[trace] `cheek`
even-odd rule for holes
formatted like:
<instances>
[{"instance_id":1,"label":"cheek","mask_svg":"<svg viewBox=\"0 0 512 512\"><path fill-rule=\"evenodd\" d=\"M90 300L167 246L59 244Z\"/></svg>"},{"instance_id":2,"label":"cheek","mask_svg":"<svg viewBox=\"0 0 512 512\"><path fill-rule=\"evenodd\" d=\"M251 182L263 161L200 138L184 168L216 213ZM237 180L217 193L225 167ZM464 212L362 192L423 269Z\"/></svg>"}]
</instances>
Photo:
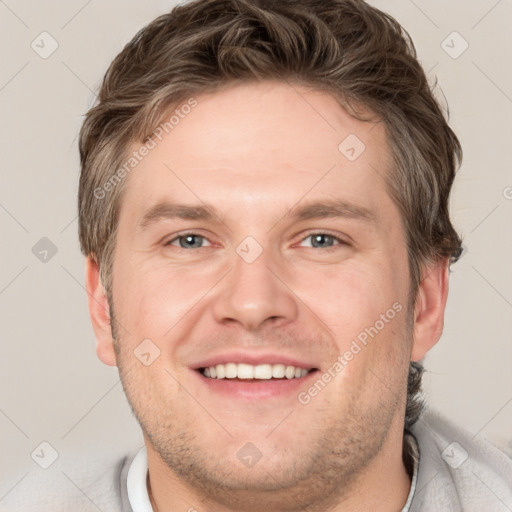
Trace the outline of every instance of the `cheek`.
<instances>
[{"instance_id":1,"label":"cheek","mask_svg":"<svg viewBox=\"0 0 512 512\"><path fill-rule=\"evenodd\" d=\"M181 268L164 263L146 262L133 262L120 262L116 270L116 279L119 284L114 290L116 317L132 335L130 344L140 343L142 339L149 338L163 348L165 340L169 340L169 336L179 338L185 335L195 310L206 303L203 298L206 292L212 288L219 279L219 272L206 267L196 266Z\"/></svg>"},{"instance_id":2,"label":"cheek","mask_svg":"<svg viewBox=\"0 0 512 512\"><path fill-rule=\"evenodd\" d=\"M345 338L355 335L363 329L372 325L397 301L401 303L403 299L403 287L401 282L394 278L395 273L391 267L393 264L380 258L378 264L355 262L347 262L343 265L320 268L302 269L299 277L293 278L289 276L290 286L304 302L311 309L337 334Z\"/></svg>"},{"instance_id":3,"label":"cheek","mask_svg":"<svg viewBox=\"0 0 512 512\"><path fill-rule=\"evenodd\" d=\"M331 367L335 376L331 395L325 397L335 403L345 400L350 403L354 413L361 410L362 404L383 403L396 405L396 400L400 399L404 386L409 363L408 348L410 344L410 334L406 329L406 307L396 301L382 306L378 304L367 304L365 309L354 308L345 316L347 321L335 330L337 347L339 356Z\"/></svg>"}]
</instances>

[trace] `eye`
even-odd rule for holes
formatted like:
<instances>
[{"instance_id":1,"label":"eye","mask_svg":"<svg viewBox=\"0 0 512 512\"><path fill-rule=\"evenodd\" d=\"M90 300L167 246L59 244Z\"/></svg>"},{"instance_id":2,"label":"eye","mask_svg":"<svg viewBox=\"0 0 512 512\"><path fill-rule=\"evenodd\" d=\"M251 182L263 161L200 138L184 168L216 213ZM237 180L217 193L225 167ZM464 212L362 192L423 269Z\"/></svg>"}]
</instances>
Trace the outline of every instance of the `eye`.
<instances>
[{"instance_id":1,"label":"eye","mask_svg":"<svg viewBox=\"0 0 512 512\"><path fill-rule=\"evenodd\" d=\"M319 233L310 233L307 237L303 239L301 243L304 243L306 240L311 239L311 245L308 247L319 248L331 248L334 246L334 242L338 242L337 246L338 245L348 245L345 241L338 237L325 233L317 232Z\"/></svg>"},{"instance_id":2,"label":"eye","mask_svg":"<svg viewBox=\"0 0 512 512\"><path fill-rule=\"evenodd\" d=\"M178 242L180 248L191 249L204 247L201 243L208 240L204 236L193 233L186 233L181 235L180 235L169 241L165 243L165 246L176 245L176 242Z\"/></svg>"}]
</instances>

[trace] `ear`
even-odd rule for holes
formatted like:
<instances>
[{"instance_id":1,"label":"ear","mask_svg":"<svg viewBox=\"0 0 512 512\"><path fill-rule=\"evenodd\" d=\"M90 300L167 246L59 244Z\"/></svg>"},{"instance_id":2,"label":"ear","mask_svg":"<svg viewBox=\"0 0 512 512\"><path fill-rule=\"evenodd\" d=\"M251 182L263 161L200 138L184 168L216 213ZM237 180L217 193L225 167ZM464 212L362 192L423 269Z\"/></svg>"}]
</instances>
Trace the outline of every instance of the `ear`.
<instances>
[{"instance_id":1,"label":"ear","mask_svg":"<svg viewBox=\"0 0 512 512\"><path fill-rule=\"evenodd\" d=\"M422 279L418 291L414 311L414 332L413 345L411 357L411 361L420 361L431 348L437 343L441 336L444 324L444 313L448 294L449 268L449 259L441 259L434 263L424 267L422 270Z\"/></svg>"},{"instance_id":2,"label":"ear","mask_svg":"<svg viewBox=\"0 0 512 512\"><path fill-rule=\"evenodd\" d=\"M94 257L88 256L86 259L86 289L88 297L88 304L89 312L96 339L96 350L98 358L104 363L110 366L116 366L116 359L112 334L110 314L108 300L100 278L99 267Z\"/></svg>"}]
</instances>

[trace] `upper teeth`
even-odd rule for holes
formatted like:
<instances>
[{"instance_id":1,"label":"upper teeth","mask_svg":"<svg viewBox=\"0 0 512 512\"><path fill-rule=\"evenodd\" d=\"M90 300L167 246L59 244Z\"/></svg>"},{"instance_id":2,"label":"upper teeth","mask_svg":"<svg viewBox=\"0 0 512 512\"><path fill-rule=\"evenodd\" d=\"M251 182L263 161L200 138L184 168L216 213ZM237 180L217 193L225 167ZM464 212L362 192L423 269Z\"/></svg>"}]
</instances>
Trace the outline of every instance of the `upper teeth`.
<instances>
[{"instance_id":1,"label":"upper teeth","mask_svg":"<svg viewBox=\"0 0 512 512\"><path fill-rule=\"evenodd\" d=\"M310 370L293 366L287 366L283 364L264 364L255 366L243 363L228 363L226 364L219 364L215 366L204 368L203 375L207 377L220 379L227 378L252 379L260 379L283 378L285 377L289 379L304 377Z\"/></svg>"}]
</instances>

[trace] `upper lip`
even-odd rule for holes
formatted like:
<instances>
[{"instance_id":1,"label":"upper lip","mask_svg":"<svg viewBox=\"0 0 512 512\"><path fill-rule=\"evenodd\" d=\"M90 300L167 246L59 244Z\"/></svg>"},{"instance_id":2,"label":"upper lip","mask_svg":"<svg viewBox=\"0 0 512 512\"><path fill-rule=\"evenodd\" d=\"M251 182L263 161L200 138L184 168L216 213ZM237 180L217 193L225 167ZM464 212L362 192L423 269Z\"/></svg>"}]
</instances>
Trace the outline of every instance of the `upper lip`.
<instances>
[{"instance_id":1,"label":"upper lip","mask_svg":"<svg viewBox=\"0 0 512 512\"><path fill-rule=\"evenodd\" d=\"M255 366L265 364L283 364L286 366L293 366L306 369L316 369L317 365L298 358L276 353L250 353L237 351L239 352L233 352L218 354L203 360L191 366L195 370L216 366L217 364L238 363L243 363Z\"/></svg>"}]
</instances>

